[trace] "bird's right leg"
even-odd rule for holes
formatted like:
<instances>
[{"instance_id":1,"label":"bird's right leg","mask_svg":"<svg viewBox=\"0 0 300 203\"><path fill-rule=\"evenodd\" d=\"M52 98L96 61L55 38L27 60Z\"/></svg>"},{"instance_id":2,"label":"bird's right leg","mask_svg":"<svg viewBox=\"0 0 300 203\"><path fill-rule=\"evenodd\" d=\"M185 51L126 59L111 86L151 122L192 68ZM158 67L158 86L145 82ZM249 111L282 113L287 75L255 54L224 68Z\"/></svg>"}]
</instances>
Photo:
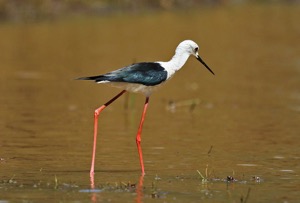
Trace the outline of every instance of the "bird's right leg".
<instances>
[{"instance_id":1,"label":"bird's right leg","mask_svg":"<svg viewBox=\"0 0 300 203\"><path fill-rule=\"evenodd\" d=\"M93 144L92 161L91 163L90 176L92 180L94 176L94 166L95 162L96 146L97 135L98 121L98 117L101 112L102 111L108 106L112 103L122 95L126 92L126 90L122 90L122 91L110 100L103 105L97 109L95 110L94 117L94 139Z\"/></svg>"}]
</instances>

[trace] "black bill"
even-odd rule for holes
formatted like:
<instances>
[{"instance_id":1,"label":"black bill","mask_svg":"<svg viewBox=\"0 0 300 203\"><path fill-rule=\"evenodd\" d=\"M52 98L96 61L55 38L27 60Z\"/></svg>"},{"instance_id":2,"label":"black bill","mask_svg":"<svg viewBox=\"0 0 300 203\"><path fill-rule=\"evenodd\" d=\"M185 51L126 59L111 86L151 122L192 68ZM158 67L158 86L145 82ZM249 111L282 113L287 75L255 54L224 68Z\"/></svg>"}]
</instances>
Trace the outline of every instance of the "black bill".
<instances>
[{"instance_id":1,"label":"black bill","mask_svg":"<svg viewBox=\"0 0 300 203\"><path fill-rule=\"evenodd\" d=\"M197 60L201 62L214 76L215 74L214 73L208 66L200 57L199 55L195 58L197 58Z\"/></svg>"}]
</instances>

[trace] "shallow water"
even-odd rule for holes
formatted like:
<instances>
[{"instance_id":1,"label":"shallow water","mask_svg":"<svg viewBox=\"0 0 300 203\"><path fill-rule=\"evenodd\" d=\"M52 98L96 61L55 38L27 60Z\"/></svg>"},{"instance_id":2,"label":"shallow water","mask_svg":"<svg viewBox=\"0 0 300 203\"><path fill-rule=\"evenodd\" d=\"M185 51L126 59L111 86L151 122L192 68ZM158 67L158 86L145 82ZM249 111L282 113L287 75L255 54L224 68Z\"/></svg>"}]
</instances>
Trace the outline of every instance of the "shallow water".
<instances>
[{"instance_id":1,"label":"shallow water","mask_svg":"<svg viewBox=\"0 0 300 203\"><path fill-rule=\"evenodd\" d=\"M0 27L1 68L0 127L0 202L42 202L47 198L49 202L97 202L148 202L154 197L163 202L198 202L202 200L209 202L252 202L297 202L300 198L299 164L300 102L300 64L299 25L300 9L298 5L257 5L253 6L218 7L187 11L100 17L81 17L58 21L20 24L2 23ZM200 43L200 55L216 74L212 75L199 63L191 58L180 72L151 97L142 137L142 145L146 171L146 176L141 180L135 137L144 101L143 95L130 94L122 97L103 112L99 119L99 131L96 161L95 188L91 190L89 174L93 136L93 110L121 91L108 86L73 80L77 77L103 73L139 61L169 60L179 42L188 38ZM235 180L227 182L227 176L232 176ZM209 176L203 181L197 170L204 176Z\"/></svg>"}]
</instances>

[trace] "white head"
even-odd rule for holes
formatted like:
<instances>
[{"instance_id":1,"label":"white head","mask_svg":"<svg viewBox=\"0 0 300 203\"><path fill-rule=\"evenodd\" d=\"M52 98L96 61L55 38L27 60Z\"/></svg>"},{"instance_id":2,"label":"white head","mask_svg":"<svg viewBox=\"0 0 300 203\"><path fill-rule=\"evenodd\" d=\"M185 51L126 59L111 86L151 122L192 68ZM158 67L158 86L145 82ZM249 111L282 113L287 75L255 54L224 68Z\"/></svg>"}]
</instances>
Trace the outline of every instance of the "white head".
<instances>
[{"instance_id":1,"label":"white head","mask_svg":"<svg viewBox=\"0 0 300 203\"><path fill-rule=\"evenodd\" d=\"M194 41L190 40L185 40L181 42L177 47L175 52L177 53L178 52L185 52L190 54L191 55L197 56L196 55L198 52L199 47Z\"/></svg>"},{"instance_id":2,"label":"white head","mask_svg":"<svg viewBox=\"0 0 300 203\"><path fill-rule=\"evenodd\" d=\"M200 57L198 53L199 47L194 41L190 40L183 40L177 47L175 53L179 55L186 54L187 52L187 54L195 56L197 60L201 62L212 74L214 74L213 72Z\"/></svg>"}]
</instances>

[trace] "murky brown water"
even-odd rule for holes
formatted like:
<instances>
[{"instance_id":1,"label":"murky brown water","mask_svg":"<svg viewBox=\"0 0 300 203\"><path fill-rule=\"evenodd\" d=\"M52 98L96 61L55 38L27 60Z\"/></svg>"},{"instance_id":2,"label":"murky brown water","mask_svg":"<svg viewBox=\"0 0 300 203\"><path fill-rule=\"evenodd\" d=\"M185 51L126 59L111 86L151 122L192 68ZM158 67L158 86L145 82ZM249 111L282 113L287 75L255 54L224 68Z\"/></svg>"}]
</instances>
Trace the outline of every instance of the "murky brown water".
<instances>
[{"instance_id":1,"label":"murky brown water","mask_svg":"<svg viewBox=\"0 0 300 203\"><path fill-rule=\"evenodd\" d=\"M299 5L283 6L260 5L222 8L212 8L174 13L82 18L59 21L28 24L0 24L0 79L1 83L0 112L0 202L40 202L46 199L50 202L135 202L149 202L153 197L165 202L241 202L241 198L250 202L298 202L300 198L300 163L300 124L300 43L300 9ZM217 75L212 75L195 60L191 58L186 65L174 78L151 97L142 137L146 174L143 184L139 183L140 170L135 141L135 135L145 97L138 95L124 96L103 112L100 118L96 161L95 190L90 191L89 173L91 157L93 129L93 110L120 91L108 86L73 80L78 77L101 73L138 61L169 60L179 42L189 38L200 44L200 54ZM208 182L202 183L198 170L204 175L208 166ZM167 109L169 101L175 102L175 112ZM236 181L226 183L226 176L233 176ZM128 188L128 183L137 185ZM252 180L255 175L260 181ZM128 109L123 108L128 101Z\"/></svg>"}]
</instances>

